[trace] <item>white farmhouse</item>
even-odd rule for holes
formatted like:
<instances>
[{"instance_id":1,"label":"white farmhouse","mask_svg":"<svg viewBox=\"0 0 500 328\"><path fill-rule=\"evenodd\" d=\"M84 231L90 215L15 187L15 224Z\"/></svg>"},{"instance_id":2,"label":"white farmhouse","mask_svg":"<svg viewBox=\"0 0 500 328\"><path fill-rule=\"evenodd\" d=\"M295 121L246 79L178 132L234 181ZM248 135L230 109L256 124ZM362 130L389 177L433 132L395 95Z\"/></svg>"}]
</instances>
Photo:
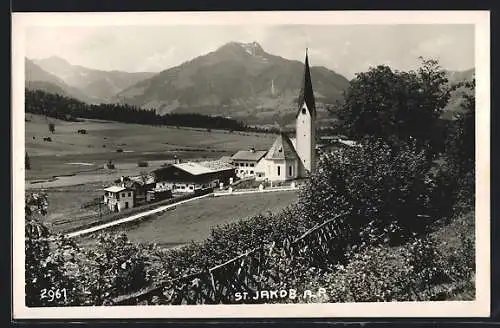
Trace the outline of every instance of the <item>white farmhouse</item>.
<instances>
[{"instance_id":1,"label":"white farmhouse","mask_svg":"<svg viewBox=\"0 0 500 328\"><path fill-rule=\"evenodd\" d=\"M262 158L266 155L267 151L257 151L253 148L250 150L239 150L236 154L232 156L232 163L236 168L236 173L237 177L242 178L253 176L256 176L256 171L257 165Z\"/></svg>"},{"instance_id":2,"label":"white farmhouse","mask_svg":"<svg viewBox=\"0 0 500 328\"><path fill-rule=\"evenodd\" d=\"M108 206L111 211L118 212L130 208L134 207L134 190L121 185L122 186L112 186L105 189L104 199L104 203Z\"/></svg>"}]
</instances>

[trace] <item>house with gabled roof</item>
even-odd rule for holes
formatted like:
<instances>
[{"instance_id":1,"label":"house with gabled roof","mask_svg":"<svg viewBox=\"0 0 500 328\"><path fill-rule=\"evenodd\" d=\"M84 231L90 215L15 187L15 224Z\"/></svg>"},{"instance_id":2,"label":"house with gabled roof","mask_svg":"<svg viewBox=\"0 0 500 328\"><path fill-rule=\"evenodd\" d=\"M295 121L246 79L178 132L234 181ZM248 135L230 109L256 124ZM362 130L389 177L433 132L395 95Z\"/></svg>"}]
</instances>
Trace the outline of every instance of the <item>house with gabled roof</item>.
<instances>
[{"instance_id":1,"label":"house with gabled roof","mask_svg":"<svg viewBox=\"0 0 500 328\"><path fill-rule=\"evenodd\" d=\"M150 175L145 176L128 177L123 176L116 180L114 185L104 189L104 203L108 206L111 211L117 212L126 209L135 207L149 203L153 200L150 192L154 187L154 178Z\"/></svg>"},{"instance_id":2,"label":"house with gabled roof","mask_svg":"<svg viewBox=\"0 0 500 328\"><path fill-rule=\"evenodd\" d=\"M256 169L257 165L266 154L268 152L264 150L255 150L253 147L249 150L241 150L232 156L232 163L236 168L236 174L239 178L243 178L256 175Z\"/></svg>"},{"instance_id":3,"label":"house with gabled roof","mask_svg":"<svg viewBox=\"0 0 500 328\"><path fill-rule=\"evenodd\" d=\"M171 164L153 171L155 177L156 185L155 190L170 190L176 193L195 192L206 189L215 188L221 183L225 185L229 183L232 179L236 177L234 166L224 161L218 161L190 162Z\"/></svg>"},{"instance_id":4,"label":"house with gabled roof","mask_svg":"<svg viewBox=\"0 0 500 328\"><path fill-rule=\"evenodd\" d=\"M121 211L125 209L132 208L134 207L134 190L122 184L123 185L114 185L104 189L104 204L108 206L111 211L117 212Z\"/></svg>"}]
</instances>

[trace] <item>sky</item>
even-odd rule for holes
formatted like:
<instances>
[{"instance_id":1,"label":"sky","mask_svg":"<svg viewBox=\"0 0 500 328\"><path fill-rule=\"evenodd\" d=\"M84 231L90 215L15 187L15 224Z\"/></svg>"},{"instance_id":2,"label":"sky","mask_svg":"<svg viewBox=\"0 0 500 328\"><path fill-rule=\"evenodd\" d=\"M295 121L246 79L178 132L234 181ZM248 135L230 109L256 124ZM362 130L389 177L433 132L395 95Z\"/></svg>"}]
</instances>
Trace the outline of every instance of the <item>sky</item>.
<instances>
[{"instance_id":1,"label":"sky","mask_svg":"<svg viewBox=\"0 0 500 328\"><path fill-rule=\"evenodd\" d=\"M474 67L474 25L418 24L420 25L246 25L226 26L222 25L118 26L89 26L77 27L61 26L27 27L26 32L26 56L31 59L39 59L57 55L73 64L104 70L120 70L132 72L145 71L156 72L173 67L214 50L228 42L258 42L266 52L289 59L303 60L306 46L309 50L309 61L312 66L324 66L350 79L358 72L366 71L371 66L386 64L396 69L407 70L418 67L418 57L438 59L442 67L451 70L465 70Z\"/></svg>"}]
</instances>

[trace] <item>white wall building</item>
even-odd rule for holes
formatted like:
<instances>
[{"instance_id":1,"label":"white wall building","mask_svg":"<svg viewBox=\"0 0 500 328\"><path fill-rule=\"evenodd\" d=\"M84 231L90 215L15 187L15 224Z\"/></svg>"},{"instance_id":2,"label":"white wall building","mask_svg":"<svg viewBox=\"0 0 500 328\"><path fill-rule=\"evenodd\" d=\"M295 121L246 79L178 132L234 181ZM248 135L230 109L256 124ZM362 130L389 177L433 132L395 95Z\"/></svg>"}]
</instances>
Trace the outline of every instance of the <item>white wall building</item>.
<instances>
[{"instance_id":1,"label":"white wall building","mask_svg":"<svg viewBox=\"0 0 500 328\"><path fill-rule=\"evenodd\" d=\"M108 206L111 211L119 212L125 209L132 208L134 207L134 192L132 189L122 186L112 186L105 189L104 199L104 203Z\"/></svg>"},{"instance_id":2,"label":"white wall building","mask_svg":"<svg viewBox=\"0 0 500 328\"><path fill-rule=\"evenodd\" d=\"M256 171L257 171L257 180L280 181L285 181L295 179L299 177L299 158L290 140L284 133L280 133L264 158L258 163Z\"/></svg>"},{"instance_id":3,"label":"white wall building","mask_svg":"<svg viewBox=\"0 0 500 328\"><path fill-rule=\"evenodd\" d=\"M239 150L236 154L232 156L232 164L236 169L236 175L240 178L244 178L252 176L256 176L257 165L262 158L266 155L267 151L261 151L263 150L257 151L253 148L250 150Z\"/></svg>"}]
</instances>

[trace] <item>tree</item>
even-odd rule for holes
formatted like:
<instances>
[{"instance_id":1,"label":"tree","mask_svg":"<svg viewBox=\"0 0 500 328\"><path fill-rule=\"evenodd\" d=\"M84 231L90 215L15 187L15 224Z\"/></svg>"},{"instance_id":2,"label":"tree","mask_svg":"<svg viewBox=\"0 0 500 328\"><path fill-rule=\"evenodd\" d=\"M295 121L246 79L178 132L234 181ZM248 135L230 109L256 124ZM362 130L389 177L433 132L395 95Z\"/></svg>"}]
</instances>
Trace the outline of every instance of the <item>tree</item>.
<instances>
[{"instance_id":1,"label":"tree","mask_svg":"<svg viewBox=\"0 0 500 328\"><path fill-rule=\"evenodd\" d=\"M25 168L26 170L30 170L31 168L30 159L28 154L26 151L25 156Z\"/></svg>"},{"instance_id":2,"label":"tree","mask_svg":"<svg viewBox=\"0 0 500 328\"><path fill-rule=\"evenodd\" d=\"M149 178L149 174L145 171L141 171L140 173L140 177L141 181L143 184L143 185L147 185Z\"/></svg>"},{"instance_id":3,"label":"tree","mask_svg":"<svg viewBox=\"0 0 500 328\"><path fill-rule=\"evenodd\" d=\"M434 128L440 115L450 96L446 75L435 60L425 60L421 58L422 66L416 71L393 71L390 67L383 65L372 68L367 72L358 73L351 83L345 94L344 101L337 110L348 132L354 137L373 136L389 141L407 141L411 138L416 139L418 147L430 146L433 139Z\"/></svg>"},{"instance_id":4,"label":"tree","mask_svg":"<svg viewBox=\"0 0 500 328\"><path fill-rule=\"evenodd\" d=\"M80 302L76 279L70 275L76 265L78 249L74 243L63 236L54 236L40 218L47 214L48 203L46 194L35 193L26 195L25 204L25 293L27 306L50 306L78 304Z\"/></svg>"},{"instance_id":5,"label":"tree","mask_svg":"<svg viewBox=\"0 0 500 328\"><path fill-rule=\"evenodd\" d=\"M456 118L452 123L452 129L446 141L446 159L447 170L449 170L450 182L456 186L455 191L457 199L470 203L474 198L475 176L475 82L475 78L471 81L467 81L457 84L454 88L465 87L466 91L462 93L462 101L461 106L464 112L457 114Z\"/></svg>"},{"instance_id":6,"label":"tree","mask_svg":"<svg viewBox=\"0 0 500 328\"><path fill-rule=\"evenodd\" d=\"M447 141L447 154L450 161L453 162L460 174L464 174L473 170L475 162L475 96L474 92L475 88L475 79L473 80L460 83L455 86L457 88L464 87L472 92L462 92L462 101L461 106L464 111L465 112L457 114L454 126L454 128Z\"/></svg>"},{"instance_id":7,"label":"tree","mask_svg":"<svg viewBox=\"0 0 500 328\"><path fill-rule=\"evenodd\" d=\"M115 235L104 234L98 237L98 241L96 246L86 252L82 260L80 275L81 279L85 286L86 291L89 295L85 305L104 305L109 304L113 297L133 292L145 287L151 282L146 265L150 260L148 257L151 251L151 247L149 248L145 245L134 244L128 240L125 234Z\"/></svg>"},{"instance_id":8,"label":"tree","mask_svg":"<svg viewBox=\"0 0 500 328\"><path fill-rule=\"evenodd\" d=\"M55 125L54 123L50 123L48 124L49 132L54 133L55 131Z\"/></svg>"},{"instance_id":9,"label":"tree","mask_svg":"<svg viewBox=\"0 0 500 328\"><path fill-rule=\"evenodd\" d=\"M431 164L427 159L423 150L418 150L414 141L395 148L383 141L364 140L360 146L338 149L321 157L318 161L317 168L311 175L310 179L301 191L300 200L304 215L313 222L321 223L338 214L344 214L337 222L340 233L345 234L342 238L349 244L376 243L385 239L389 242L398 243L404 241L414 233L423 232L428 225L426 219L432 212L430 206L430 196L434 185L428 175Z\"/></svg>"}]
</instances>

